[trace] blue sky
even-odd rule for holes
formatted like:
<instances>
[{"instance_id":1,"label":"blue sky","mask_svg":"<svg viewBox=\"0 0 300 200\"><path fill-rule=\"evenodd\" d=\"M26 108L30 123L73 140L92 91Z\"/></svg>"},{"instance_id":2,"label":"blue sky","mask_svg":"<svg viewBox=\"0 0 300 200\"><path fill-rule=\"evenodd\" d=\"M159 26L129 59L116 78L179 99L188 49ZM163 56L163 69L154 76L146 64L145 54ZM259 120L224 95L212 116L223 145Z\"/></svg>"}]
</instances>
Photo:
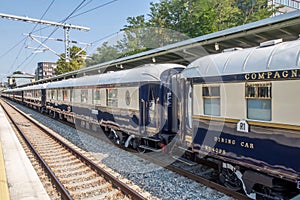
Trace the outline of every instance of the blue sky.
<instances>
[{"instance_id":1,"label":"blue sky","mask_svg":"<svg viewBox=\"0 0 300 200\"><path fill-rule=\"evenodd\" d=\"M127 23L126 18L141 15L146 15L150 13L150 2L159 2L159 0L86 0L83 5L88 4L73 15L76 15L105 4L107 5L70 19L65 22L68 23L87 27L91 28L89 32L74 30L70 30L70 39L81 42L91 43L100 39L106 38L97 43L98 45L107 40L115 37L119 34L113 34L119 32ZM34 35L49 36L55 29L55 27L40 25L18 21L9 20L0 18L0 32L1 36L0 41L0 82L7 80L6 76L11 74L15 71L22 71L33 74L38 62L56 62L58 58L55 54L49 51L42 53L32 53L35 51L24 47L38 47L38 44L22 34L29 34L35 27ZM27 0L25 1L2 1L0 4L0 13L40 19L53 0ZM59 22L66 18L84 0L56 0L42 19L48 21ZM45 44L60 54L64 52L64 42L48 41ZM64 31L60 28L50 37L64 39ZM86 50L90 54L97 48L93 45ZM106 37L112 35L111 37Z\"/></svg>"}]
</instances>

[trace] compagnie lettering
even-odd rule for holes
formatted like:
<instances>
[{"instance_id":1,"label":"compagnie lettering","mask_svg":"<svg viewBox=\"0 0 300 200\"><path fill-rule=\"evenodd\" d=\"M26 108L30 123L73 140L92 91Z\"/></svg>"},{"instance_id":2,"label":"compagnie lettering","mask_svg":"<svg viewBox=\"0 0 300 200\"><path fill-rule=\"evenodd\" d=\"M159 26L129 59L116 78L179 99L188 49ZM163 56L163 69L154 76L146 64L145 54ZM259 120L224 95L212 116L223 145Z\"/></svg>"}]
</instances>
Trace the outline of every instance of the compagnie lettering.
<instances>
[{"instance_id":1,"label":"compagnie lettering","mask_svg":"<svg viewBox=\"0 0 300 200\"><path fill-rule=\"evenodd\" d=\"M275 79L279 79L296 78L300 78L300 70L284 70L282 71L271 71L267 72L249 73L245 74L245 79L248 80L260 80Z\"/></svg>"}]
</instances>

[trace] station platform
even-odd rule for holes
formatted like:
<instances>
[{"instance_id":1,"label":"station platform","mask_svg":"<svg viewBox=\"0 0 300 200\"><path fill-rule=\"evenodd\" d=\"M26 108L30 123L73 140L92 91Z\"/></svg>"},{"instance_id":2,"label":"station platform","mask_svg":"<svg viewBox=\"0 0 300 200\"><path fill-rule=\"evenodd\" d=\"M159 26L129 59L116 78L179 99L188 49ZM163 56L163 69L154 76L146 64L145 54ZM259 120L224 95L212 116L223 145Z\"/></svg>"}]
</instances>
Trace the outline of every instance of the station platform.
<instances>
[{"instance_id":1,"label":"station platform","mask_svg":"<svg viewBox=\"0 0 300 200\"><path fill-rule=\"evenodd\" d=\"M50 199L31 163L21 145L7 119L1 106L0 107L0 199L3 200L44 200L50 200Z\"/></svg>"}]
</instances>

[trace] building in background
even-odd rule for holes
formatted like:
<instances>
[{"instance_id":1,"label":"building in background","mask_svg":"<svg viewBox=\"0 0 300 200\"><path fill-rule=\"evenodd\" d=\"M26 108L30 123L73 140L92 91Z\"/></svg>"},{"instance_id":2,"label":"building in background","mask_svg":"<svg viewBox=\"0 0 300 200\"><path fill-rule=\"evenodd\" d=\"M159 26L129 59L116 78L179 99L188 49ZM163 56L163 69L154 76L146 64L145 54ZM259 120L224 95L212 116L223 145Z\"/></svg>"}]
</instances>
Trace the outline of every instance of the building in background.
<instances>
[{"instance_id":1,"label":"building in background","mask_svg":"<svg viewBox=\"0 0 300 200\"><path fill-rule=\"evenodd\" d=\"M54 72L54 71L57 66L57 64L52 62L40 62L39 61L38 66L35 72L35 79L38 80L39 80L52 77L55 75Z\"/></svg>"},{"instance_id":2,"label":"building in background","mask_svg":"<svg viewBox=\"0 0 300 200\"><path fill-rule=\"evenodd\" d=\"M280 11L274 15L277 15L282 14L290 12L297 10L299 10L300 8L300 0L270 0L267 2L271 5L280 6L284 6L278 10Z\"/></svg>"},{"instance_id":3,"label":"building in background","mask_svg":"<svg viewBox=\"0 0 300 200\"><path fill-rule=\"evenodd\" d=\"M26 74L27 73L23 74L14 74L10 76L6 77L8 78L8 88L14 88L20 85L31 83L35 81L35 79L34 75L30 74Z\"/></svg>"},{"instance_id":4,"label":"building in background","mask_svg":"<svg viewBox=\"0 0 300 200\"><path fill-rule=\"evenodd\" d=\"M0 92L6 89L7 89L8 85L8 83L6 82L1 82L0 85Z\"/></svg>"}]
</instances>

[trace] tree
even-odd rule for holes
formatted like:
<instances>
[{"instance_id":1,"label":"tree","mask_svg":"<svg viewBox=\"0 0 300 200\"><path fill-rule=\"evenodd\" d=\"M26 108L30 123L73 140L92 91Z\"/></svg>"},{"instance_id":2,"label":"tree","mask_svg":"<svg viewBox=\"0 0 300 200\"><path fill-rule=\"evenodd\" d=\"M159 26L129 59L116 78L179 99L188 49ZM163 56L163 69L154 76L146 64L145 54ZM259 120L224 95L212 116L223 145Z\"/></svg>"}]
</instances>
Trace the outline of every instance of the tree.
<instances>
[{"instance_id":1,"label":"tree","mask_svg":"<svg viewBox=\"0 0 300 200\"><path fill-rule=\"evenodd\" d=\"M97 52L99 53L94 53L91 57L86 60L86 63L87 67L90 66L105 62L116 59L117 58L120 56L117 48L113 46L109 46L108 43L109 42L106 42L102 44L102 46L97 48Z\"/></svg>"},{"instance_id":2,"label":"tree","mask_svg":"<svg viewBox=\"0 0 300 200\"><path fill-rule=\"evenodd\" d=\"M143 21L141 23L137 23L140 16L136 17L131 17L128 21L129 25L125 26L131 29L145 25L170 29L179 32L184 33L190 37L195 37L221 30L266 18L272 16L278 9L267 5L267 0L221 0L223 1L215 0L161 0L160 3L151 3L149 18L150 16L149 22Z\"/></svg>"},{"instance_id":3,"label":"tree","mask_svg":"<svg viewBox=\"0 0 300 200\"><path fill-rule=\"evenodd\" d=\"M57 62L57 67L55 70L55 75L57 75L80 69L84 67L85 65L84 57L86 54L86 52L85 51L81 51L82 49L78 47L74 46L70 48L70 62L66 62L65 59L65 54L61 54L60 57ZM80 52L79 54L77 53Z\"/></svg>"},{"instance_id":4,"label":"tree","mask_svg":"<svg viewBox=\"0 0 300 200\"><path fill-rule=\"evenodd\" d=\"M20 71L17 71L13 72L13 74L22 74L24 73Z\"/></svg>"},{"instance_id":5,"label":"tree","mask_svg":"<svg viewBox=\"0 0 300 200\"><path fill-rule=\"evenodd\" d=\"M269 17L279 9L267 5L267 0L188 0L162 0L158 3L150 3L150 14L147 15L151 18L147 21L144 15L133 17L128 17L127 22L128 24L124 26L124 37L114 45L111 48L118 52L119 56L121 57L130 55L144 51L161 47L166 45L218 31L255 21ZM111 50L106 44L98 50L100 55L96 54L92 57L100 59L93 59L100 62L108 60L99 58L106 57Z\"/></svg>"},{"instance_id":6,"label":"tree","mask_svg":"<svg viewBox=\"0 0 300 200\"><path fill-rule=\"evenodd\" d=\"M267 5L267 1L265 0L254 0L256 1L250 0L237 0L237 3L241 11L240 15L238 16L239 22L239 24L244 24L260 20L261 19L267 18L271 16L276 12L278 11L279 7L275 8L274 9L273 5Z\"/></svg>"}]
</instances>

